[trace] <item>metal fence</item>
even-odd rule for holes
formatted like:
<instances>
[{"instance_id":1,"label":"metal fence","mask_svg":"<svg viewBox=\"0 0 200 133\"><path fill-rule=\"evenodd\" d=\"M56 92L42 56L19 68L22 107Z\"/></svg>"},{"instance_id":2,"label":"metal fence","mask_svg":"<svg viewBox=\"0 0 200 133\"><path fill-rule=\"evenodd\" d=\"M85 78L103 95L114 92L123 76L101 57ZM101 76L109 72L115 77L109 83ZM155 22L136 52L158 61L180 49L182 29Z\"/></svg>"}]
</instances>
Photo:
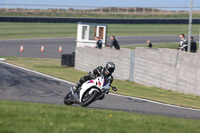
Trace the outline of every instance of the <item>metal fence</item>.
<instances>
[{"instance_id":1,"label":"metal fence","mask_svg":"<svg viewBox=\"0 0 200 133\"><path fill-rule=\"evenodd\" d=\"M77 6L57 5L37 5L23 4L25 5L19 4L0 4L0 12L16 12L25 13L29 12L36 13L88 13L107 14L188 14L189 12L189 7L108 7L88 6ZM193 7L193 13L200 14L200 7Z\"/></svg>"}]
</instances>

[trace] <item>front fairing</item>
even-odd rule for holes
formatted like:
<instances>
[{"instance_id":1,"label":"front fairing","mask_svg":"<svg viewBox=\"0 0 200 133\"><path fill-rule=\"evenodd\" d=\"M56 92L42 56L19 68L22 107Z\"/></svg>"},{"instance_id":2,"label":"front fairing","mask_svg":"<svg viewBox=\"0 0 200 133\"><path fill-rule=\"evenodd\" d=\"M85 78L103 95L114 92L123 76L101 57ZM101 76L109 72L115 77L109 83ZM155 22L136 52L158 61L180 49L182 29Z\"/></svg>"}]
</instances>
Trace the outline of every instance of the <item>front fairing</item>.
<instances>
[{"instance_id":1,"label":"front fairing","mask_svg":"<svg viewBox=\"0 0 200 133\"><path fill-rule=\"evenodd\" d=\"M104 93L106 89L108 91L110 89L110 85L109 78L104 78L104 76L102 75L93 80L86 81L82 86L80 92L80 96L79 94L80 98L80 103L82 98L82 97L85 92L89 89L94 88L99 91L102 91L99 93Z\"/></svg>"}]
</instances>

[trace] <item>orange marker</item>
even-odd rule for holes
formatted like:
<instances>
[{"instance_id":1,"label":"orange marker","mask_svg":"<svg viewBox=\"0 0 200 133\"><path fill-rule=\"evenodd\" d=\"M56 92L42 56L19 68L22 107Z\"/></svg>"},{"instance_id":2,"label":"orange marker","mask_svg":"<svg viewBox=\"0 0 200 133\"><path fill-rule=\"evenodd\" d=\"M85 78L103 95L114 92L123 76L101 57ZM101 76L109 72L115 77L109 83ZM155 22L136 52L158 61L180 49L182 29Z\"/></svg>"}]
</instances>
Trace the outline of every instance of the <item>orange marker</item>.
<instances>
[{"instance_id":1,"label":"orange marker","mask_svg":"<svg viewBox=\"0 0 200 133\"><path fill-rule=\"evenodd\" d=\"M59 52L62 52L62 46L59 46Z\"/></svg>"},{"instance_id":2,"label":"orange marker","mask_svg":"<svg viewBox=\"0 0 200 133\"><path fill-rule=\"evenodd\" d=\"M24 51L23 46L22 44L20 47L20 52L23 52Z\"/></svg>"},{"instance_id":3,"label":"orange marker","mask_svg":"<svg viewBox=\"0 0 200 133\"><path fill-rule=\"evenodd\" d=\"M41 48L41 52L44 52L44 45L42 45Z\"/></svg>"}]
</instances>

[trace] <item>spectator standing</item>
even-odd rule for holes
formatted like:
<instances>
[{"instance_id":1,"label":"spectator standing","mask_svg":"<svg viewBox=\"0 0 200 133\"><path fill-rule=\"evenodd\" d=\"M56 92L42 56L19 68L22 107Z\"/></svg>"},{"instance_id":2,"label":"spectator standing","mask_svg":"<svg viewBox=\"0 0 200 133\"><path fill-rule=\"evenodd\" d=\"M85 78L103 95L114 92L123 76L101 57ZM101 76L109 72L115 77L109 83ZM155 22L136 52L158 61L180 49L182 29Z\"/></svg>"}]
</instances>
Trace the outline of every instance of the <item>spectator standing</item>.
<instances>
[{"instance_id":1,"label":"spectator standing","mask_svg":"<svg viewBox=\"0 0 200 133\"><path fill-rule=\"evenodd\" d=\"M195 41L194 42L193 37L191 37L191 47L190 52L191 52L195 53L197 49L197 45Z\"/></svg>"},{"instance_id":2,"label":"spectator standing","mask_svg":"<svg viewBox=\"0 0 200 133\"><path fill-rule=\"evenodd\" d=\"M113 41L112 42L110 46L111 49L114 45L114 47L115 49L120 50L120 48L119 44L114 35L113 35L109 38Z\"/></svg>"},{"instance_id":3,"label":"spectator standing","mask_svg":"<svg viewBox=\"0 0 200 133\"><path fill-rule=\"evenodd\" d=\"M102 49L102 39L101 41L100 37L96 37L97 42L96 43L96 48Z\"/></svg>"},{"instance_id":4,"label":"spectator standing","mask_svg":"<svg viewBox=\"0 0 200 133\"><path fill-rule=\"evenodd\" d=\"M184 34L180 34L180 36L179 36L181 40L180 39L179 48L177 49L181 49L183 51L187 51L188 45L188 41L189 40L185 39L185 35Z\"/></svg>"},{"instance_id":5,"label":"spectator standing","mask_svg":"<svg viewBox=\"0 0 200 133\"><path fill-rule=\"evenodd\" d=\"M148 40L147 43L149 48L152 48L153 46L150 40Z\"/></svg>"}]
</instances>

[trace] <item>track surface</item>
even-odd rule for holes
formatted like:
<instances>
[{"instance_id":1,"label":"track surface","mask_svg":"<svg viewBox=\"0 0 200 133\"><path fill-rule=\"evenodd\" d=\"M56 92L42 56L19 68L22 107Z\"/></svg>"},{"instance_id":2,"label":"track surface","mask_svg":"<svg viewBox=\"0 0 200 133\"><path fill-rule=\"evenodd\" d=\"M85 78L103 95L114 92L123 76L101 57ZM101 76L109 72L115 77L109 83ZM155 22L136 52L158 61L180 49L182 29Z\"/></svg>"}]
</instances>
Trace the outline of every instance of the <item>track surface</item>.
<instances>
[{"instance_id":1,"label":"track surface","mask_svg":"<svg viewBox=\"0 0 200 133\"><path fill-rule=\"evenodd\" d=\"M0 99L13 100L25 101L34 102L44 103L57 104L63 104L63 98L68 91L72 84L67 83L37 74L30 72L11 66L5 64L0 61ZM133 112L146 114L161 115L167 116L184 118L188 118L188 114L192 119L200 119L200 111L198 111L187 109L168 106L147 101L128 97L123 97L111 95L107 95L102 101L97 101L88 107L95 108L106 109L119 110L129 112Z\"/></svg>"},{"instance_id":2,"label":"track surface","mask_svg":"<svg viewBox=\"0 0 200 133\"><path fill-rule=\"evenodd\" d=\"M76 38L56 38L52 39L29 39L25 40L21 39L17 40L0 40L0 56L17 56L24 57L43 58L61 58L61 54L74 52L75 51L76 43ZM154 43L176 42L180 41L178 36L132 36L130 37L117 37L120 45L130 45L141 44L145 44L147 40L151 40ZM20 45L24 45L24 52L21 53L19 50L20 49ZM58 52L58 49L61 44L63 48L63 52L61 53ZM45 47L45 52L40 52L41 45L44 45ZM108 37L108 44L110 44L110 40ZM195 41L197 38L199 37L195 37ZM178 47L178 42L177 45Z\"/></svg>"}]
</instances>

